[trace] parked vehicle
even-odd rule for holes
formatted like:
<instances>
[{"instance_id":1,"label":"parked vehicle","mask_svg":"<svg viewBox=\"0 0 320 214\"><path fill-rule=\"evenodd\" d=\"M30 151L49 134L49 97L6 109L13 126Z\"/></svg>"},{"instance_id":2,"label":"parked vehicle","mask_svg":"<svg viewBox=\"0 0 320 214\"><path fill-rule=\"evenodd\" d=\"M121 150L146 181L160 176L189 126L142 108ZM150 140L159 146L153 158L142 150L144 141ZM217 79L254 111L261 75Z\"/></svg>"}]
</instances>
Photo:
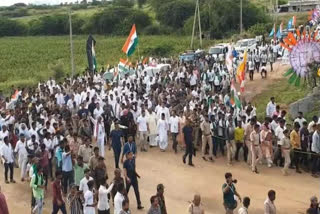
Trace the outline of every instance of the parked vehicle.
<instances>
[{"instance_id":1,"label":"parked vehicle","mask_svg":"<svg viewBox=\"0 0 320 214\"><path fill-rule=\"evenodd\" d=\"M235 49L241 56L241 52L242 54L245 50L249 51L253 51L256 48L257 44L257 40L255 39L242 39L244 40L240 40L236 43L235 48Z\"/></svg>"},{"instance_id":2,"label":"parked vehicle","mask_svg":"<svg viewBox=\"0 0 320 214\"><path fill-rule=\"evenodd\" d=\"M217 45L209 48L209 49L208 53L216 60L218 59L220 61L224 61L226 53L227 53L228 49L228 48L227 44L219 44Z\"/></svg>"},{"instance_id":3,"label":"parked vehicle","mask_svg":"<svg viewBox=\"0 0 320 214\"><path fill-rule=\"evenodd\" d=\"M181 62L190 62L198 59L205 56L205 52L206 51L202 50L191 51L193 50L189 51L191 50L187 51L179 56L180 63Z\"/></svg>"}]
</instances>

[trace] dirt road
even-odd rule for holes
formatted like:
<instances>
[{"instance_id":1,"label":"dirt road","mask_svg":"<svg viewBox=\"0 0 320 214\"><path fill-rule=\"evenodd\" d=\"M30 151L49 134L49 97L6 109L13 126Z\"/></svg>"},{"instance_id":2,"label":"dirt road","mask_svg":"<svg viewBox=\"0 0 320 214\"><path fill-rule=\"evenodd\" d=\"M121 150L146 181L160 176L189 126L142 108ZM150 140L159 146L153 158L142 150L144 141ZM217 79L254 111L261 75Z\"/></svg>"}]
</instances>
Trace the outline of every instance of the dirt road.
<instances>
[{"instance_id":1,"label":"dirt road","mask_svg":"<svg viewBox=\"0 0 320 214\"><path fill-rule=\"evenodd\" d=\"M167 208L169 214L182 214L187 213L188 201L192 200L194 194L197 193L201 194L203 204L207 214L223 214L222 195L221 186L225 182L224 175L227 171L231 172L238 181L237 188L242 197L249 196L251 199L250 213L257 214L263 214L263 203L266 198L268 190L272 189L276 190L277 194L276 205L278 214L293 214L304 213L309 205L309 198L313 195L319 195L319 179L312 178L309 173L304 173L300 175L292 171L290 176L282 176L280 169L275 167L270 169L265 166L259 166L260 174L257 175L252 173L247 164L240 162L232 166L227 166L225 157L220 157L213 163L204 161L198 156L194 159L195 168L182 164L182 152L176 155L170 150L166 152L160 152L158 148L152 148L146 153L142 153L138 154L137 163L137 170L141 176L139 183L142 202L145 207L145 211L137 211L135 198L132 188L129 194L131 210L133 214L146 213L150 205L149 201L150 197L156 192L156 184L163 183L165 187L165 193ZM18 184L4 184L3 173L3 167L0 166L1 177L0 182L3 191L7 198L11 214L25 214L30 213L30 189L28 184L19 182L18 178L20 173L19 169L15 169L15 177ZM258 94L265 88L271 86L274 79L281 78L283 71L286 67L275 65L275 72L269 72L268 80L263 80L255 73L256 80L252 82L247 81L245 95L249 99ZM106 156L109 177L113 177L114 164L112 152L107 151ZM52 209L51 198L51 188L50 186L45 202L44 214L51 214Z\"/></svg>"}]
</instances>

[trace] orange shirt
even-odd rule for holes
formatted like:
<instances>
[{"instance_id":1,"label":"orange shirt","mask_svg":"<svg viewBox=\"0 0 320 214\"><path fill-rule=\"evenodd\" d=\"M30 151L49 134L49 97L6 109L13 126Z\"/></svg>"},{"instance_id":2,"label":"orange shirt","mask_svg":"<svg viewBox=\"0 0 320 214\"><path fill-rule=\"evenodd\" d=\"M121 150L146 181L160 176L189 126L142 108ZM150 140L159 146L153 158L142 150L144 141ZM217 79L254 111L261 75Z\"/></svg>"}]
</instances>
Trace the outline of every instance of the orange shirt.
<instances>
[{"instance_id":1,"label":"orange shirt","mask_svg":"<svg viewBox=\"0 0 320 214\"><path fill-rule=\"evenodd\" d=\"M301 144L299 132L298 134L294 129L292 132L291 130L290 137L290 141L293 148L294 149L299 149L301 148Z\"/></svg>"}]
</instances>

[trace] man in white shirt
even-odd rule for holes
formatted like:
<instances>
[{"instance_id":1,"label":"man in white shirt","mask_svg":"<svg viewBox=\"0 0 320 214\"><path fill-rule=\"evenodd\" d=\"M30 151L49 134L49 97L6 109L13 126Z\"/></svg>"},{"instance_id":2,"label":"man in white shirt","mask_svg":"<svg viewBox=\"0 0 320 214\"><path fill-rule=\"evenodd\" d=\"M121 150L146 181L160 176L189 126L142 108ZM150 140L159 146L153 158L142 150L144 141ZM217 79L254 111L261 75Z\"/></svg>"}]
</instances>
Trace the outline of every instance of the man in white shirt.
<instances>
[{"instance_id":1,"label":"man in white shirt","mask_svg":"<svg viewBox=\"0 0 320 214\"><path fill-rule=\"evenodd\" d=\"M125 189L123 184L120 184L118 187L118 191L115 196L114 201L114 214L120 214L120 213L122 209L122 203L125 199L126 190Z\"/></svg>"},{"instance_id":2,"label":"man in white shirt","mask_svg":"<svg viewBox=\"0 0 320 214\"><path fill-rule=\"evenodd\" d=\"M102 115L104 111L103 110L100 106L100 104L98 103L96 103L96 107L93 112L94 118L96 119Z\"/></svg>"},{"instance_id":3,"label":"man in white shirt","mask_svg":"<svg viewBox=\"0 0 320 214\"><path fill-rule=\"evenodd\" d=\"M264 203L264 214L276 214L276 208L274 203L276 196L276 194L274 190L270 190L268 193L268 197Z\"/></svg>"},{"instance_id":4,"label":"man in white shirt","mask_svg":"<svg viewBox=\"0 0 320 214\"><path fill-rule=\"evenodd\" d=\"M248 214L248 208L250 204L250 198L248 197L244 197L243 200L243 206L238 210L238 214Z\"/></svg>"},{"instance_id":5,"label":"man in white shirt","mask_svg":"<svg viewBox=\"0 0 320 214\"><path fill-rule=\"evenodd\" d=\"M275 99L276 98L272 97L271 96L270 101L267 105L266 110L266 114L267 116L272 118L273 113L276 111L276 106Z\"/></svg>"},{"instance_id":6,"label":"man in white shirt","mask_svg":"<svg viewBox=\"0 0 320 214\"><path fill-rule=\"evenodd\" d=\"M98 209L98 213L110 213L110 208L109 203L108 194L110 194L113 188L114 184L112 182L111 184L108 188L107 190L106 185L106 181L104 180L102 180L102 184L101 182L98 192L98 199L99 197L97 208Z\"/></svg>"},{"instance_id":7,"label":"man in white shirt","mask_svg":"<svg viewBox=\"0 0 320 214\"><path fill-rule=\"evenodd\" d=\"M279 125L275 130L275 135L277 138L277 143L278 147L276 149L274 156L274 164L277 165L278 165L278 161L280 160L280 165L284 164L283 163L283 160L281 150L281 146L283 141L282 141L285 136L284 136L283 132L286 128L285 127L285 120L280 118Z\"/></svg>"},{"instance_id":8,"label":"man in white shirt","mask_svg":"<svg viewBox=\"0 0 320 214\"><path fill-rule=\"evenodd\" d=\"M307 119L303 118L303 112L298 112L298 117L294 120L294 124L296 122L298 122L301 128L303 127L303 122L307 121L305 120Z\"/></svg>"},{"instance_id":9,"label":"man in white shirt","mask_svg":"<svg viewBox=\"0 0 320 214\"><path fill-rule=\"evenodd\" d=\"M24 135L22 134L20 134L20 139L17 143L14 152L18 154L18 159L19 167L21 171L21 181L25 181L24 180L26 176L27 169L28 153L26 149L26 140Z\"/></svg>"},{"instance_id":10,"label":"man in white shirt","mask_svg":"<svg viewBox=\"0 0 320 214\"><path fill-rule=\"evenodd\" d=\"M3 124L2 129L0 132L0 147L1 149L1 145L4 143L3 140L6 136L9 136L9 131L8 133L7 127L8 126L4 125Z\"/></svg>"},{"instance_id":11,"label":"man in white shirt","mask_svg":"<svg viewBox=\"0 0 320 214\"><path fill-rule=\"evenodd\" d=\"M179 117L177 116L175 111L172 111L172 115L169 120L170 130L172 136L173 146L173 150L174 150L176 154L177 152L177 136L179 132Z\"/></svg>"},{"instance_id":12,"label":"man in white shirt","mask_svg":"<svg viewBox=\"0 0 320 214\"><path fill-rule=\"evenodd\" d=\"M3 159L5 170L5 183L9 183L8 178L8 172L10 169L10 181L11 183L15 183L15 180L13 179L14 171L14 159L13 150L11 145L9 142L9 138L7 135L3 140L4 144L2 145L1 152L1 158Z\"/></svg>"},{"instance_id":13,"label":"man in white shirt","mask_svg":"<svg viewBox=\"0 0 320 214\"><path fill-rule=\"evenodd\" d=\"M148 136L148 132L149 130L148 125L147 118L145 114L145 110L143 110L141 115L137 118L138 129L139 133L139 138L141 146L141 151L145 151L146 152L148 148L147 138Z\"/></svg>"},{"instance_id":14,"label":"man in white shirt","mask_svg":"<svg viewBox=\"0 0 320 214\"><path fill-rule=\"evenodd\" d=\"M79 187L79 191L83 191L82 192L84 195L88 189L88 185L87 185L89 181L93 180L92 176L91 178L90 175L90 169L86 168L84 171L85 175L85 177L81 179Z\"/></svg>"}]
</instances>

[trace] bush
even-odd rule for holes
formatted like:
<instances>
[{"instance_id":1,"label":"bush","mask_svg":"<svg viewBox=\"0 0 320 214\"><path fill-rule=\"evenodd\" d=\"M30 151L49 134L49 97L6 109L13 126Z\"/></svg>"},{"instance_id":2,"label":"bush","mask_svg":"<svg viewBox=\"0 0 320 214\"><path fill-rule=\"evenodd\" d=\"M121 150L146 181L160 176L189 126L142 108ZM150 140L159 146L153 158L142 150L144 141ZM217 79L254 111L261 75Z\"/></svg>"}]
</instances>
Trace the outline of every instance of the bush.
<instances>
[{"instance_id":1,"label":"bush","mask_svg":"<svg viewBox=\"0 0 320 214\"><path fill-rule=\"evenodd\" d=\"M151 20L149 16L145 13L143 11L129 8L121 7L109 7L103 11L95 14L90 21L86 24L85 31L89 33L105 34L120 35L127 35L129 32L133 24L137 24L136 25L140 32L146 27L151 24Z\"/></svg>"},{"instance_id":2,"label":"bush","mask_svg":"<svg viewBox=\"0 0 320 214\"><path fill-rule=\"evenodd\" d=\"M172 46L169 44L162 43L158 44L154 47L150 47L146 48L143 52L143 55L149 56L160 57L169 56L170 54L173 50Z\"/></svg>"},{"instance_id":3,"label":"bush","mask_svg":"<svg viewBox=\"0 0 320 214\"><path fill-rule=\"evenodd\" d=\"M69 27L68 16L66 15L50 15L52 16L47 16L41 17L37 20L33 20L30 24L29 33L31 35L59 35L68 34L69 30L68 31Z\"/></svg>"},{"instance_id":4,"label":"bush","mask_svg":"<svg viewBox=\"0 0 320 214\"><path fill-rule=\"evenodd\" d=\"M194 10L195 6L194 2L187 0L177 0L166 4L164 4L158 9L157 10L157 17L159 21L163 24L167 25L174 28L182 28L185 22L188 18L194 14Z\"/></svg>"},{"instance_id":5,"label":"bush","mask_svg":"<svg viewBox=\"0 0 320 214\"><path fill-rule=\"evenodd\" d=\"M143 34L148 35L166 35L171 33L174 31L170 28L162 25L154 24L155 25L150 25L146 27L143 31Z\"/></svg>"},{"instance_id":6,"label":"bush","mask_svg":"<svg viewBox=\"0 0 320 214\"><path fill-rule=\"evenodd\" d=\"M255 35L255 36L268 34L268 33L272 28L272 23L266 23L268 24L262 23L258 23L254 25L249 28L248 30L251 34Z\"/></svg>"},{"instance_id":7,"label":"bush","mask_svg":"<svg viewBox=\"0 0 320 214\"><path fill-rule=\"evenodd\" d=\"M19 36L24 35L27 31L27 26L17 21L8 19L6 18L0 18L0 37L5 36Z\"/></svg>"},{"instance_id":8,"label":"bush","mask_svg":"<svg viewBox=\"0 0 320 214\"><path fill-rule=\"evenodd\" d=\"M59 82L62 81L65 75L64 68L62 61L58 61L56 64L52 64L48 65L49 71L50 69L53 73L53 78Z\"/></svg>"},{"instance_id":9,"label":"bush","mask_svg":"<svg viewBox=\"0 0 320 214\"><path fill-rule=\"evenodd\" d=\"M18 9L10 10L9 10L2 12L2 16L7 17L19 17L28 16L28 10L25 8L16 8Z\"/></svg>"}]
</instances>

